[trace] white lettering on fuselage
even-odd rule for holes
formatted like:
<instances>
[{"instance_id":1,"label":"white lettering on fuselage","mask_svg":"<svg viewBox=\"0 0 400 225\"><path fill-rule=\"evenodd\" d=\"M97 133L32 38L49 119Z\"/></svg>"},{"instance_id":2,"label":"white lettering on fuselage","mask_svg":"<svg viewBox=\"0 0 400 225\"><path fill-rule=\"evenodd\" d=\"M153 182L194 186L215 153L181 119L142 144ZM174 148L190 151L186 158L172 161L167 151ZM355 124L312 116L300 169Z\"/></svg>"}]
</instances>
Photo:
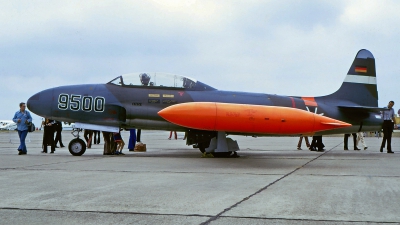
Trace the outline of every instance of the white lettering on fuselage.
<instances>
[{"instance_id":1,"label":"white lettering on fuselage","mask_svg":"<svg viewBox=\"0 0 400 225\"><path fill-rule=\"evenodd\" d=\"M92 112L90 111L99 112L103 112L105 108L105 98L100 96L97 96L93 98L92 96L83 96L74 94L68 95L70 94L61 93L58 98L58 108L61 110L68 110L77 111Z\"/></svg>"}]
</instances>

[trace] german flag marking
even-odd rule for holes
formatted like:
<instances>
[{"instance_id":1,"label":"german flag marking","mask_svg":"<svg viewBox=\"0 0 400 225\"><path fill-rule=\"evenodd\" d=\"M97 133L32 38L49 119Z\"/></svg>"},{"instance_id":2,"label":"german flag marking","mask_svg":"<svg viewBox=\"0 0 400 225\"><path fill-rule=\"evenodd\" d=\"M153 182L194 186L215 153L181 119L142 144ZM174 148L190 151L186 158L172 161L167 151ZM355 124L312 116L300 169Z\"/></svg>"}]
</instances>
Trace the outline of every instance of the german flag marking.
<instances>
[{"instance_id":1,"label":"german flag marking","mask_svg":"<svg viewBox=\"0 0 400 225\"><path fill-rule=\"evenodd\" d=\"M357 66L355 68L355 72L362 73L367 73L367 67Z\"/></svg>"}]
</instances>

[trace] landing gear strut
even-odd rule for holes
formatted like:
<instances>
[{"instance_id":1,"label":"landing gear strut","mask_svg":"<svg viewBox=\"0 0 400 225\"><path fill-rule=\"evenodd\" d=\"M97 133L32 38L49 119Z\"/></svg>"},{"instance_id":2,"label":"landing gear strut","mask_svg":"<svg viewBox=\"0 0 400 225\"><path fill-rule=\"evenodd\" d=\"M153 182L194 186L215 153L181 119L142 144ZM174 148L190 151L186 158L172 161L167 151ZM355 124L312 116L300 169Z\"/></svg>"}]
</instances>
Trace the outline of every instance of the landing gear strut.
<instances>
[{"instance_id":1,"label":"landing gear strut","mask_svg":"<svg viewBox=\"0 0 400 225\"><path fill-rule=\"evenodd\" d=\"M209 144L208 143L206 147L206 143L199 143L198 146L200 150L203 154L202 157L208 158L208 157L229 158L235 158L239 157L236 151L238 151L239 147L236 141L234 141L231 139L226 137L226 133L224 132L218 132L216 137L212 138Z\"/></svg>"},{"instance_id":2,"label":"landing gear strut","mask_svg":"<svg viewBox=\"0 0 400 225\"><path fill-rule=\"evenodd\" d=\"M86 150L86 146L85 142L81 139L79 137L79 132L80 132L83 130L75 127L71 133L76 138L71 140L68 146L69 152L74 156L80 156L84 154Z\"/></svg>"},{"instance_id":3,"label":"landing gear strut","mask_svg":"<svg viewBox=\"0 0 400 225\"><path fill-rule=\"evenodd\" d=\"M197 146L201 152L201 153L205 153L206 149L205 151L206 147L206 144L204 143L200 143L198 144L197 145Z\"/></svg>"}]
</instances>

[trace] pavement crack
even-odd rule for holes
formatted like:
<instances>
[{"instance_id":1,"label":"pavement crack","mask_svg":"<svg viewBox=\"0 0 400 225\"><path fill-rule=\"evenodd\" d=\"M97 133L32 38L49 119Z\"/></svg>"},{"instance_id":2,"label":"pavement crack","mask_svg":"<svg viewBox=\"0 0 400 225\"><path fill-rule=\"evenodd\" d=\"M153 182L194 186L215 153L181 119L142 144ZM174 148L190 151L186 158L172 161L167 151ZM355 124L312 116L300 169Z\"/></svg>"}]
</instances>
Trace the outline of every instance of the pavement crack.
<instances>
[{"instance_id":1,"label":"pavement crack","mask_svg":"<svg viewBox=\"0 0 400 225\"><path fill-rule=\"evenodd\" d=\"M343 223L370 223L389 224L396 224L400 223L400 221L391 222L385 221L371 221L351 220L337 220L317 219L313 219L293 218L279 218L275 217L271 218L267 217L251 217L233 216L220 216L223 218L243 219L250 219L269 220L276 220L293 221L312 222L324 222Z\"/></svg>"},{"instance_id":2,"label":"pavement crack","mask_svg":"<svg viewBox=\"0 0 400 225\"><path fill-rule=\"evenodd\" d=\"M51 209L29 208L24 208L4 207L0 207L0 210L19 210L34 211L55 212L60 212L81 213L93 213L114 214L121 214L148 215L169 216L181 216L202 217L212 217L212 215L192 214L184 214L164 213L153 213L137 212L117 211L102 211L82 210L83 211L75 210L71 210Z\"/></svg>"},{"instance_id":3,"label":"pavement crack","mask_svg":"<svg viewBox=\"0 0 400 225\"><path fill-rule=\"evenodd\" d=\"M218 219L225 213L231 210L239 205L244 202L248 200L254 196L262 192L267 189L271 186L301 169L305 166L321 157L330 151L334 149L338 146L342 144L342 142L332 148L327 151L326 151L314 158L302 165L298 167L292 171L286 174L269 184L250 195L244 198L236 203L225 209L221 212L214 216L210 218L206 221L200 224L203 225L207 225L214 221Z\"/></svg>"},{"instance_id":4,"label":"pavement crack","mask_svg":"<svg viewBox=\"0 0 400 225\"><path fill-rule=\"evenodd\" d=\"M37 167L44 166L53 165L64 164L74 162L81 162L94 160L101 159L103 158L88 158L90 159L76 160L60 162L48 163L38 165L34 165L19 167L14 168L16 169L21 168L21 169L33 167Z\"/></svg>"}]
</instances>

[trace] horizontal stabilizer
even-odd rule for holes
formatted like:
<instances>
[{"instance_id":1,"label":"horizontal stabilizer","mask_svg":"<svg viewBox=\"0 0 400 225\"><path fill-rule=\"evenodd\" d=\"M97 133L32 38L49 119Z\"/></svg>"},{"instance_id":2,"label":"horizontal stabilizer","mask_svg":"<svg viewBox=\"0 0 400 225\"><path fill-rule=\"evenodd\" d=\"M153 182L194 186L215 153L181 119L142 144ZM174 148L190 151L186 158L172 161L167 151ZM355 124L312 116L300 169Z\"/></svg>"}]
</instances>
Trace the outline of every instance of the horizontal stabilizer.
<instances>
[{"instance_id":1,"label":"horizontal stabilizer","mask_svg":"<svg viewBox=\"0 0 400 225\"><path fill-rule=\"evenodd\" d=\"M356 111L373 112L377 112L390 110L387 108L374 107L362 106L338 106L340 109Z\"/></svg>"}]
</instances>

